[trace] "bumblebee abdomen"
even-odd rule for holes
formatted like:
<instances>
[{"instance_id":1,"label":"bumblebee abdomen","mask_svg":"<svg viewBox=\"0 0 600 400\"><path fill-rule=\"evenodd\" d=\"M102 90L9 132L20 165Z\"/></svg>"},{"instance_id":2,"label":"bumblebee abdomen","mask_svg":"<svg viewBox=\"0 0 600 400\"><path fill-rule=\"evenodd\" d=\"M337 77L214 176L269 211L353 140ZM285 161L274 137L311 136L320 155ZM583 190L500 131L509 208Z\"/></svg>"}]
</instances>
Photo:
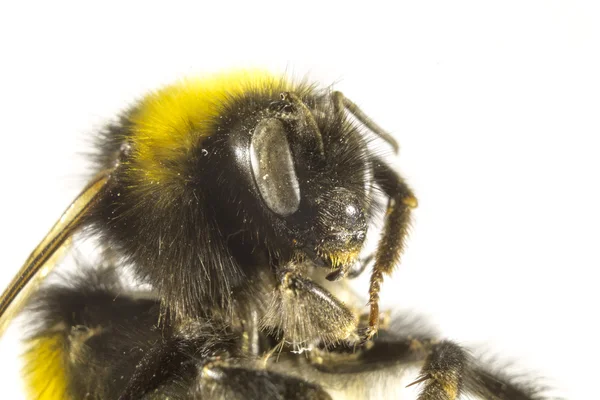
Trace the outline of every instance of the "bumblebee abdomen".
<instances>
[{"instance_id":1,"label":"bumblebee abdomen","mask_svg":"<svg viewBox=\"0 0 600 400\"><path fill-rule=\"evenodd\" d=\"M113 269L99 270L87 267L80 273L67 276L69 284L47 287L37 294L29 309L32 313L33 334L26 342L27 350L24 355L26 388L31 398L43 400L111 399L117 398L127 383L126 376L132 373L146 349L161 338L161 331L155 328L159 310L158 301L151 299L138 299L125 295L125 290L118 281L117 274Z\"/></svg>"},{"instance_id":2,"label":"bumblebee abdomen","mask_svg":"<svg viewBox=\"0 0 600 400\"><path fill-rule=\"evenodd\" d=\"M41 400L70 399L68 369L67 371L68 356L65 350L67 345L63 334L54 332L31 340L28 344L29 348L27 353L23 356L26 364L25 370L26 386L29 396Z\"/></svg>"}]
</instances>

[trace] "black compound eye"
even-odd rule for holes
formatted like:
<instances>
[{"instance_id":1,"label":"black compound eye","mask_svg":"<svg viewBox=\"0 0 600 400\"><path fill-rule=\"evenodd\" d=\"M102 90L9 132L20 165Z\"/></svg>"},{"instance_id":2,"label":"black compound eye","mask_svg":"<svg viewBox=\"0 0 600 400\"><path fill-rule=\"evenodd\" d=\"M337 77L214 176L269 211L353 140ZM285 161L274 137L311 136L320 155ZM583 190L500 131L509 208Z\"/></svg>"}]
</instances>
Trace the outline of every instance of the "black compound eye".
<instances>
[{"instance_id":1,"label":"black compound eye","mask_svg":"<svg viewBox=\"0 0 600 400\"><path fill-rule=\"evenodd\" d=\"M268 118L260 121L256 127L251 141L250 152L251 164L255 182L265 203L270 210L281 216L287 216L297 211L300 203L300 191L298 179L295 172L294 163L287 138L285 128L282 122L274 118Z\"/></svg>"}]
</instances>

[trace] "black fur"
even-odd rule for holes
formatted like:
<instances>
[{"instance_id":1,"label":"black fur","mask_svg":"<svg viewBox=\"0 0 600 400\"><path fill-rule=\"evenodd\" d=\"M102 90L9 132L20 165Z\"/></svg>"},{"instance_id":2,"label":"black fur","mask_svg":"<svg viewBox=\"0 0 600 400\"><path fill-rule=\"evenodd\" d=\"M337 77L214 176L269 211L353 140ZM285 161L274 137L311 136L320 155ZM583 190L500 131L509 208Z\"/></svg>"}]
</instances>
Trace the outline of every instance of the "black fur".
<instances>
[{"instance_id":1,"label":"black fur","mask_svg":"<svg viewBox=\"0 0 600 400\"><path fill-rule=\"evenodd\" d=\"M339 92L317 91L314 86L298 85L291 93L282 82L249 89L218 104L219 112L214 119L200 122L205 136L194 135L200 127L189 124L184 146L155 149L171 154L156 164L139 162L134 131L135 106L103 133L96 157L96 171L108 171L109 177L94 208L82 223L101 238L103 246L118 265L71 280L71 286L50 287L41 293L32 307L40 322L33 335L44 336L59 329L65 347L70 390L74 398L119 399L205 398L294 399L328 399L332 393L354 387L367 397L379 384L394 385L397 373L416 363L422 364L420 400L453 400L461 393L478 393L495 400L534 400L533 392L501 379L501 385L457 344L436 341L428 335L410 336L411 330L396 331L380 321L379 292L384 275L390 274L401 257L416 200L405 180L369 149L366 129L395 146L393 140ZM255 175L251 161L253 132L257 126L278 127L267 133L284 135L290 150L300 195L296 211L278 214L267 205L255 180L269 178ZM360 308L357 298L345 304L325 289L327 284L361 272L359 256L369 227L377 214L379 196L388 200L383 233L373 259L369 297L371 314L359 319L353 307ZM144 299L137 299L117 283L114 270L129 265L136 279L150 285ZM369 326L359 330L359 320ZM342 289L344 282L330 283ZM331 270L323 279L324 268Z\"/></svg>"},{"instance_id":2,"label":"black fur","mask_svg":"<svg viewBox=\"0 0 600 400\"><path fill-rule=\"evenodd\" d=\"M110 248L131 264L138 278L150 283L159 293L164 312L179 318L198 318L206 309L199 305L210 303L226 311L230 307L233 295L252 295L253 289L247 284L258 271L283 268L302 252L312 258L316 247L331 228L340 225L340 229L346 229L338 209L328 211L329 197L341 188L349 192L359 208L368 218L372 212L372 199L365 189L371 183L365 181L370 165L365 140L356 126L332 111L333 106L326 96L309 86L300 86L296 91L314 111L314 116L324 145L325 155L318 158L302 139L304 130L289 121L289 137L301 190L301 206L299 211L285 218L273 214L262 202L253 177L248 158L252 129L263 118L280 116L281 111L274 106L284 88L275 86L267 90L252 90L225 103L217 121L206 121L213 133L190 149L185 160L166 167L176 170L184 180L162 183L159 190L150 190L131 172L131 149L129 145L131 130L130 112L103 133L97 157L98 170L114 170L103 199L87 219ZM347 229L359 230L355 225Z\"/></svg>"},{"instance_id":3,"label":"black fur","mask_svg":"<svg viewBox=\"0 0 600 400\"><path fill-rule=\"evenodd\" d=\"M112 268L106 270L82 268L83 274L68 277L69 286L51 286L40 292L31 306L30 320L35 322L32 337L42 336L52 327L61 326L64 335L66 358L69 362L69 385L73 399L254 399L259 400L282 399L330 399L329 390L339 392L348 387L360 398L369 398L374 381L381 385L393 385L401 371L414 365L423 365L420 377L424 377L420 400L450 399L442 388L444 384L455 383L462 395L476 395L488 400L526 400L543 399L536 386L519 383L501 374L491 372L461 347L451 342L434 340L430 329L419 328L420 319L397 319L383 327L376 339L364 349L342 344L329 348L316 348L308 355L291 353L288 347L265 363L261 355L276 348L277 340L267 333L260 333L258 354L244 346L245 338L253 328L252 323L236 327L214 319L199 319L184 325L170 325L159 330L155 324L159 316L159 302L151 299L137 300L127 293L127 288L120 285Z\"/></svg>"}]
</instances>

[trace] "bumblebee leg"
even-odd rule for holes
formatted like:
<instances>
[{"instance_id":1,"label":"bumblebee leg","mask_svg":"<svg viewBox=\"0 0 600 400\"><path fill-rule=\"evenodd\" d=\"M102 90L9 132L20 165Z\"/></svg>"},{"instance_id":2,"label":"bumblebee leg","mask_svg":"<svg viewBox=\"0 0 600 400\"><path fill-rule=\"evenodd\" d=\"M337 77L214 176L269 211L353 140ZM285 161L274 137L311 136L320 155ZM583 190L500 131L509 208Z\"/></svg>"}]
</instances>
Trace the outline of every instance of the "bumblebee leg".
<instances>
[{"instance_id":1,"label":"bumblebee leg","mask_svg":"<svg viewBox=\"0 0 600 400\"><path fill-rule=\"evenodd\" d=\"M489 371L482 367L478 367L469 370L464 383L465 388L464 391L471 394L479 396L486 399L499 400L542 400L542 393L546 388L537 387L529 383L522 383L518 384L508 377L495 373Z\"/></svg>"},{"instance_id":2,"label":"bumblebee leg","mask_svg":"<svg viewBox=\"0 0 600 400\"><path fill-rule=\"evenodd\" d=\"M468 358L467 354L458 346L450 342L437 342L432 339L411 337L398 337L383 329L378 337L353 351L351 347L337 348L332 351L317 351L312 358L313 366L322 373L318 377L325 387L349 392L357 398L386 398L405 397L408 390L404 389L410 369L423 365L419 378L408 386L417 384L426 385L418 396L418 400L456 400L461 388L463 374ZM390 388L390 393L382 392L381 388Z\"/></svg>"},{"instance_id":3,"label":"bumblebee leg","mask_svg":"<svg viewBox=\"0 0 600 400\"><path fill-rule=\"evenodd\" d=\"M422 383L423 387L419 395L418 400L456 400L461 392L463 383L464 374L468 361L468 357L466 353L460 346L448 341L444 341L433 345L430 352L425 361L425 364L418 379L411 383L409 386Z\"/></svg>"},{"instance_id":4,"label":"bumblebee leg","mask_svg":"<svg viewBox=\"0 0 600 400\"><path fill-rule=\"evenodd\" d=\"M390 275L399 260L404 248L411 217L411 210L417 206L417 200L411 190L401 177L396 173L385 163L376 158L373 162L374 176L376 181L389 197L383 233L378 245L375 256L375 263L371 274L369 290L369 300L370 310L369 325L363 339L363 343L372 338L378 330L379 312L379 294L384 275Z\"/></svg>"},{"instance_id":5,"label":"bumblebee leg","mask_svg":"<svg viewBox=\"0 0 600 400\"><path fill-rule=\"evenodd\" d=\"M518 384L508 377L492 373L460 346L450 341L438 341L420 333L413 336L398 336L382 329L377 338L356 350L349 346L341 346L329 351L315 351L311 359L312 366L321 373L317 377L324 387L345 388L349 391L360 392L360 398L382 398L378 387L396 387L407 369L422 365L419 375L408 387L415 385L421 386L418 400L457 400L463 393L488 400L528 400L541 399L538 389L524 383ZM397 391L388 398L406 393ZM374 378L375 382L371 385L368 380Z\"/></svg>"},{"instance_id":6,"label":"bumblebee leg","mask_svg":"<svg viewBox=\"0 0 600 400\"><path fill-rule=\"evenodd\" d=\"M338 91L335 91L331 94L335 112L339 114L346 110L371 131L391 145L397 154L399 150L399 146L396 140L388 133L370 118L354 103Z\"/></svg>"},{"instance_id":7,"label":"bumblebee leg","mask_svg":"<svg viewBox=\"0 0 600 400\"><path fill-rule=\"evenodd\" d=\"M494 400L526 400L541 399L537 394L538 390L530 385L518 385L505 376L489 372L478 362L470 357L466 351L458 345L449 341L444 341L433 345L419 377L411 385L421 383L423 386L418 398L420 400L455 400L462 394L475 395L485 399Z\"/></svg>"}]
</instances>

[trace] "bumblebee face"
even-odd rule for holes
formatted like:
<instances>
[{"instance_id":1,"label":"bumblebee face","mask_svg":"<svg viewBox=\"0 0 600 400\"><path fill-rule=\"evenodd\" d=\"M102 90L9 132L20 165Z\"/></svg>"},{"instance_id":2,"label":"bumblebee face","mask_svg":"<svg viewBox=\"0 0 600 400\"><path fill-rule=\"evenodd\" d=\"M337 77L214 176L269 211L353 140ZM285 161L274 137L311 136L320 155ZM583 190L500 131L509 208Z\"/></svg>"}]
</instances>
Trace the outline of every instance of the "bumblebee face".
<instances>
[{"instance_id":1,"label":"bumblebee face","mask_svg":"<svg viewBox=\"0 0 600 400\"><path fill-rule=\"evenodd\" d=\"M342 187L336 187L318 198L320 209L316 221L315 238L317 254L323 258L333 267L341 267L348 266L355 261L362 247L366 236L367 226L366 214L367 210L366 200L363 193L355 193Z\"/></svg>"},{"instance_id":2,"label":"bumblebee face","mask_svg":"<svg viewBox=\"0 0 600 400\"><path fill-rule=\"evenodd\" d=\"M298 94L283 92L278 100L268 102L263 109L253 111L231 128L231 148L239 170L245 171L247 190L254 195L256 208L264 217L261 224L265 221L271 226L261 229L270 232L267 243L278 243L278 249L285 247L292 249L296 256L310 260L316 265L337 268L347 267L355 261L365 239L370 205L369 197L371 184L368 173L370 166L368 161L365 141L354 127L347 122L344 115L336 112L328 98L308 97L301 99Z\"/></svg>"}]
</instances>

